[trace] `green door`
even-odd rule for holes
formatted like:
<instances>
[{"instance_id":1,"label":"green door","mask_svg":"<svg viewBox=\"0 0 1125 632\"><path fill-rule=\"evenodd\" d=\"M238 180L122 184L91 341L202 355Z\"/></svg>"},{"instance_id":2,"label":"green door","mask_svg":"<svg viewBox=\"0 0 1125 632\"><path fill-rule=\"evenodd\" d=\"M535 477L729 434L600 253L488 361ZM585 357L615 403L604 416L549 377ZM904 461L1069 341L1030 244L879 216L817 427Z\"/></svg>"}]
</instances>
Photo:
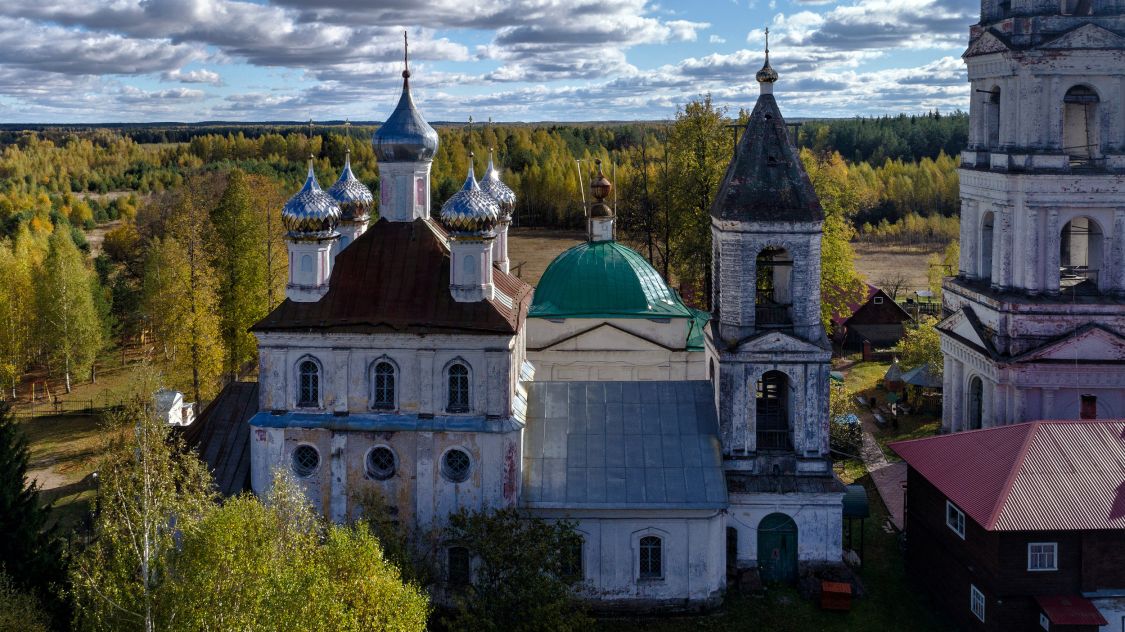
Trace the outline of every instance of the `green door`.
<instances>
[{"instance_id":1,"label":"green door","mask_svg":"<svg viewBox=\"0 0 1125 632\"><path fill-rule=\"evenodd\" d=\"M760 523L758 529L758 561L761 578L764 583L795 582L797 575L797 526L789 516L779 513L767 515Z\"/></svg>"}]
</instances>

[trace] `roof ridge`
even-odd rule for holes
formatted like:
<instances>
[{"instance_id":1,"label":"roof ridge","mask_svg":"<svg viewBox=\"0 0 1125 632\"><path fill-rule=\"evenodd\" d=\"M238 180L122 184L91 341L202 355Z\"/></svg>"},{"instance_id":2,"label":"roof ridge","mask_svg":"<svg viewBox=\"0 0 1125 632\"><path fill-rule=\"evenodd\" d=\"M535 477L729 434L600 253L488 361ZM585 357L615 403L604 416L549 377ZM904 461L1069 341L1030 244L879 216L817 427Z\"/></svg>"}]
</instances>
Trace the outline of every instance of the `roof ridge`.
<instances>
[{"instance_id":1,"label":"roof ridge","mask_svg":"<svg viewBox=\"0 0 1125 632\"><path fill-rule=\"evenodd\" d=\"M1034 439L1037 435L1042 422L1031 422L1024 440L998 496L995 504L986 525L983 525L986 530L993 530L999 517L1005 506L1012 487L1022 468L1023 463Z\"/></svg>"}]
</instances>

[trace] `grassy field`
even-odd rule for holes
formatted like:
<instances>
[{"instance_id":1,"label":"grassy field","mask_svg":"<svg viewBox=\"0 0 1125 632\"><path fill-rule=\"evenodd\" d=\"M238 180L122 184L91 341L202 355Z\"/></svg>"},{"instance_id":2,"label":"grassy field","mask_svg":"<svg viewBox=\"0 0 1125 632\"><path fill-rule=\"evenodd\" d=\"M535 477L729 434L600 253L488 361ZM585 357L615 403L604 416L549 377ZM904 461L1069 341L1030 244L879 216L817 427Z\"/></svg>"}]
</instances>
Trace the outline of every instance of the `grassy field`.
<instances>
[{"instance_id":1,"label":"grassy field","mask_svg":"<svg viewBox=\"0 0 1125 632\"><path fill-rule=\"evenodd\" d=\"M554 230L531 228L515 228L510 230L509 247L509 256L513 272L518 274L521 278L532 286L537 285L544 271L554 258L567 249L585 240L585 233L581 231Z\"/></svg>"},{"instance_id":2,"label":"grassy field","mask_svg":"<svg viewBox=\"0 0 1125 632\"><path fill-rule=\"evenodd\" d=\"M934 253L940 253L944 248L936 246L885 245L857 242L852 244L856 254L856 268L872 285L882 286L887 279L902 275L906 283L904 290L906 295L921 289L928 289L928 257ZM901 291L897 300L906 298Z\"/></svg>"}]
</instances>

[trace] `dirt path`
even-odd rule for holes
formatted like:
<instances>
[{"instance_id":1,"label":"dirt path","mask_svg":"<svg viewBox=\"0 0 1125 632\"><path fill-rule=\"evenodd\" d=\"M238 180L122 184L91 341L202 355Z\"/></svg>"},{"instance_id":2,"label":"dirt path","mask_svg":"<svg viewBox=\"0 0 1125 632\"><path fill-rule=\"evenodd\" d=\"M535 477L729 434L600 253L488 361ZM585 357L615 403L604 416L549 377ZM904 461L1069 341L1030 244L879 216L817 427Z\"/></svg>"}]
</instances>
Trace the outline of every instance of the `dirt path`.
<instances>
[{"instance_id":1,"label":"dirt path","mask_svg":"<svg viewBox=\"0 0 1125 632\"><path fill-rule=\"evenodd\" d=\"M899 530L903 529L905 497L906 467L904 462L890 463L887 459L875 437L878 430L874 417L870 410L862 409L859 414L863 433L863 444L861 453L864 463L876 486L882 499L890 514L890 519L895 528Z\"/></svg>"}]
</instances>

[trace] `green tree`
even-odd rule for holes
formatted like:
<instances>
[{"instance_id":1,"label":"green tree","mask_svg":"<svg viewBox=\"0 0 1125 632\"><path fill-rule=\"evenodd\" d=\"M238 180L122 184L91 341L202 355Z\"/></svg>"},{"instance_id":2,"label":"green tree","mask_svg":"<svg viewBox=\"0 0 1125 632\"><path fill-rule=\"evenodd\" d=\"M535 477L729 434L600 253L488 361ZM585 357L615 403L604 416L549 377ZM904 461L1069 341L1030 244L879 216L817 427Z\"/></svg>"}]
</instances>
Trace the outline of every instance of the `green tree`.
<instances>
[{"instance_id":1,"label":"green tree","mask_svg":"<svg viewBox=\"0 0 1125 632\"><path fill-rule=\"evenodd\" d=\"M940 346L940 337L936 327L936 320L931 317L923 317L915 328L907 328L904 336L895 347L903 367L913 368L925 364L929 364L933 373L939 377L943 374L944 362Z\"/></svg>"},{"instance_id":2,"label":"green tree","mask_svg":"<svg viewBox=\"0 0 1125 632\"><path fill-rule=\"evenodd\" d=\"M41 503L38 486L26 476L30 454L26 437L17 424L6 403L0 401L0 533L5 534L0 540L0 567L17 579L20 588L45 592L50 584L61 579L60 549L58 540L48 527L49 509Z\"/></svg>"},{"instance_id":3,"label":"green tree","mask_svg":"<svg viewBox=\"0 0 1125 632\"><path fill-rule=\"evenodd\" d=\"M213 484L205 465L185 449L180 439L154 414L149 401L139 396L107 420L111 429L132 431L110 433L123 438L112 445L98 469L100 481L95 502L95 520L92 542L75 556L70 565L70 581L75 610L74 628L82 630L130 631L153 632L162 613L156 598L162 584L172 573L169 563L177 535L205 516L214 504Z\"/></svg>"},{"instance_id":4,"label":"green tree","mask_svg":"<svg viewBox=\"0 0 1125 632\"><path fill-rule=\"evenodd\" d=\"M49 618L43 609L38 599L31 593L19 589L11 579L7 573L0 569L0 632L47 632L51 629Z\"/></svg>"},{"instance_id":5,"label":"green tree","mask_svg":"<svg viewBox=\"0 0 1125 632\"><path fill-rule=\"evenodd\" d=\"M588 628L592 623L570 593L571 586L578 580L567 576L567 564L573 562L571 555L581 547L581 538L570 521L548 522L525 515L514 509L504 509L493 512L469 512L463 509L451 517L445 536L448 541L465 547L475 561L472 581L455 596L456 611L447 623L452 629L519 632L541 630L574 631Z\"/></svg>"},{"instance_id":6,"label":"green tree","mask_svg":"<svg viewBox=\"0 0 1125 632\"><path fill-rule=\"evenodd\" d=\"M66 392L71 392L71 372L82 373L90 368L103 344L102 328L92 294L91 272L67 231L57 229L49 240L49 250L43 266L44 270L37 297L42 340L52 360L64 370Z\"/></svg>"},{"instance_id":7,"label":"green tree","mask_svg":"<svg viewBox=\"0 0 1125 632\"><path fill-rule=\"evenodd\" d=\"M247 494L230 500L184 530L181 547L174 557L174 574L162 585L158 599L164 605L161 630L241 630L258 628L262 621L270 621L270 630L301 632L308 630L354 631L381 630L409 631L425 629L428 613L427 597L415 586L403 583L397 568L386 560L377 541L363 525L343 526L327 524L317 517L294 482L287 475L278 475L265 502Z\"/></svg>"},{"instance_id":8,"label":"green tree","mask_svg":"<svg viewBox=\"0 0 1125 632\"><path fill-rule=\"evenodd\" d=\"M222 335L227 353L226 368L231 380L236 379L241 368L256 357L255 337L247 331L256 321L265 316L269 308L267 301L269 284L267 279L266 248L271 242L266 233L262 216L256 211L248 176L236 168L230 174L227 186L211 215L213 230L212 264L219 277L219 295Z\"/></svg>"},{"instance_id":9,"label":"green tree","mask_svg":"<svg viewBox=\"0 0 1125 632\"><path fill-rule=\"evenodd\" d=\"M27 366L33 339L35 311L35 295L31 271L32 265L27 256L21 256L13 243L0 243L0 277L5 281L0 286L0 381L0 388L10 388L11 397L16 398L16 387Z\"/></svg>"}]
</instances>

